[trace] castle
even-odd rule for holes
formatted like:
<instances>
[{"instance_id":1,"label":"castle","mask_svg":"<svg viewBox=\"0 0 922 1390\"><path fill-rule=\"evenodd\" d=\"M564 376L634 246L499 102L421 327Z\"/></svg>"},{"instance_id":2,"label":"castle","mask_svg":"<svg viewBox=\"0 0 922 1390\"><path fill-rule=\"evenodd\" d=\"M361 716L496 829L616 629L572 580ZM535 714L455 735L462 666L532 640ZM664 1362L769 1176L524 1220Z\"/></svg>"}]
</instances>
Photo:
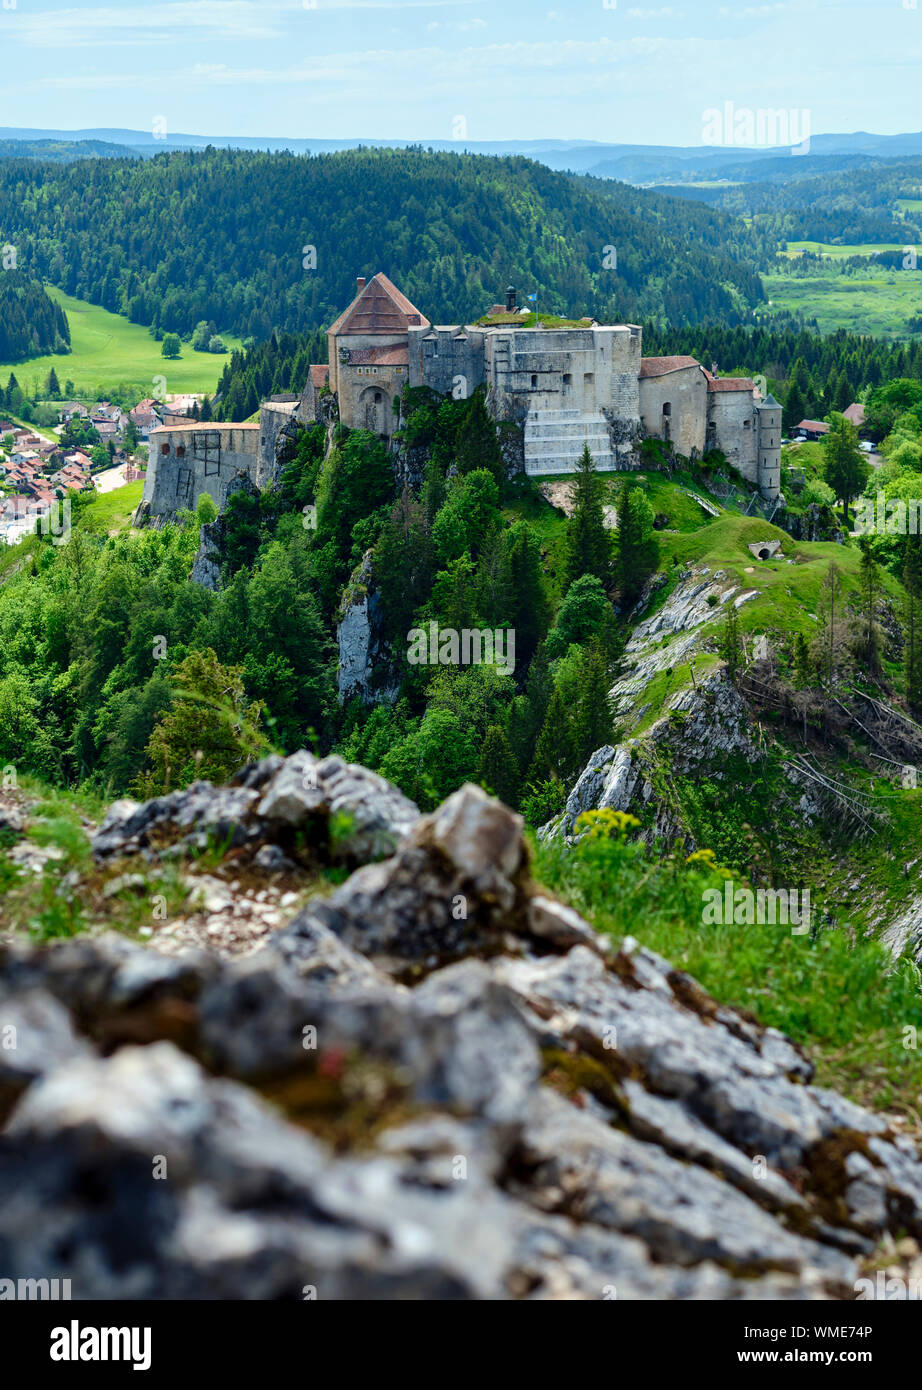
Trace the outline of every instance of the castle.
<instances>
[{"instance_id":1,"label":"castle","mask_svg":"<svg viewBox=\"0 0 922 1390\"><path fill-rule=\"evenodd\" d=\"M691 356L643 357L641 328L636 325L601 325L589 319L559 327L525 326L511 286L504 304L494 305L476 327L432 324L383 273L358 281L355 298L328 330L328 365L311 367L302 395L262 403L259 424L189 425L151 431L149 467L140 516L165 516L194 504L203 491L222 506L230 479L244 471L259 488L273 477L277 443L293 422L307 423L330 418L327 402L334 400L343 425L369 430L390 441L399 425L399 399L407 384L464 399L482 385L492 418L518 428L519 452L513 464L532 476L572 472L587 443L600 471L636 468L639 441L647 436L669 442L677 454L694 459L715 448L769 501L779 497L782 407L770 394L764 399L749 378L719 378Z\"/></svg>"},{"instance_id":2,"label":"castle","mask_svg":"<svg viewBox=\"0 0 922 1390\"><path fill-rule=\"evenodd\" d=\"M483 385L492 417L523 427L525 473L536 475L570 472L587 442L600 471L632 467L639 438L652 437L671 442L677 453L693 459L715 448L768 499L777 497L780 485L781 406L772 396L762 399L750 378L718 378L691 356L648 358L642 356L642 329L635 325L602 326L588 319L567 327L524 327L511 286L504 305L495 305L477 327L434 325L383 275L358 279L356 298L329 329L329 366L312 369L301 403L301 418L319 418L321 392L326 388L337 397L340 421L353 428L367 428L389 439L397 426L395 403L404 385L429 387L441 393L464 396Z\"/></svg>"}]
</instances>

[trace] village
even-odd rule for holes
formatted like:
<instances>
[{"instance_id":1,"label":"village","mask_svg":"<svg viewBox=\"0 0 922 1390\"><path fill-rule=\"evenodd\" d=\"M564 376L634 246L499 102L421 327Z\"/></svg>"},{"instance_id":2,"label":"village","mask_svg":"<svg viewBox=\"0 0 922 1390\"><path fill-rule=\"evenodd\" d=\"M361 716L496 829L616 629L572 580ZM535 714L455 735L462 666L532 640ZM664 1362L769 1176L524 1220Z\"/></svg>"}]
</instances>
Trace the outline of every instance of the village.
<instances>
[{"instance_id":1,"label":"village","mask_svg":"<svg viewBox=\"0 0 922 1390\"><path fill-rule=\"evenodd\" d=\"M106 399L87 405L74 400L59 403L57 424L46 429L6 417L0 409L0 543L15 544L50 516L57 503L74 494L88 492L107 493L145 478L150 430L187 424L198 416L203 397L193 394L144 399L128 411Z\"/></svg>"}]
</instances>

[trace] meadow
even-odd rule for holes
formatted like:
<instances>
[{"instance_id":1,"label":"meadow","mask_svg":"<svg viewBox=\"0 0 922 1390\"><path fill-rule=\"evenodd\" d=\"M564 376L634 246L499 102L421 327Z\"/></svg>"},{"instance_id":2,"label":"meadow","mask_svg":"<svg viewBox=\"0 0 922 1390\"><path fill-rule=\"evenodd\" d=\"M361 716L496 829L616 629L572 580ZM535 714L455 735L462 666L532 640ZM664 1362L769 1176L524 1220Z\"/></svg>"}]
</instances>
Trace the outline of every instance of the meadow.
<instances>
[{"instance_id":1,"label":"meadow","mask_svg":"<svg viewBox=\"0 0 922 1390\"><path fill-rule=\"evenodd\" d=\"M806 276L782 273L763 274L762 278L770 305L760 311L760 317L769 319L784 311L802 315L809 321L815 319L821 331L827 333L843 328L850 332L891 340L909 337L908 320L922 313L922 270L916 272L871 268L855 272L844 272L831 263ZM856 254L856 248L847 248L849 254Z\"/></svg>"},{"instance_id":2,"label":"meadow","mask_svg":"<svg viewBox=\"0 0 922 1390\"><path fill-rule=\"evenodd\" d=\"M0 379L5 383L12 371L28 396L43 398L45 382L52 367L56 371L63 392L67 379L74 383L74 397L83 400L98 400L112 396L141 398L156 394L159 386L166 393L214 393L228 356L193 351L191 345L184 342L180 359L170 361L162 356L162 346L144 328L102 308L74 298L49 285L48 294L65 309L71 327L72 351L68 354L47 355L16 364L0 364ZM221 332L229 351L241 345L237 337Z\"/></svg>"}]
</instances>

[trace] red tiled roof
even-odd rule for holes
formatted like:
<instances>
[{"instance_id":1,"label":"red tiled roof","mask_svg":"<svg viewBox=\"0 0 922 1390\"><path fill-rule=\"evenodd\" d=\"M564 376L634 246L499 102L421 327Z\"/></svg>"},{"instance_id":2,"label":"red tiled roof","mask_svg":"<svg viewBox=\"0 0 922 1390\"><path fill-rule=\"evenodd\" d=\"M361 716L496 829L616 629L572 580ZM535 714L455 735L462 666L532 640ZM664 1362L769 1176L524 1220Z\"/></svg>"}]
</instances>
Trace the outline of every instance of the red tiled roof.
<instances>
[{"instance_id":1,"label":"red tiled roof","mask_svg":"<svg viewBox=\"0 0 922 1390\"><path fill-rule=\"evenodd\" d=\"M830 425L817 421L804 419L794 428L804 430L810 432L817 432L828 433L830 429Z\"/></svg>"},{"instance_id":2,"label":"red tiled roof","mask_svg":"<svg viewBox=\"0 0 922 1390\"><path fill-rule=\"evenodd\" d=\"M324 364L315 364L310 366L309 371L311 381L315 388L320 388L329 382L329 367Z\"/></svg>"},{"instance_id":3,"label":"red tiled roof","mask_svg":"<svg viewBox=\"0 0 922 1390\"><path fill-rule=\"evenodd\" d=\"M368 364L387 365L408 365L408 348L404 346L386 346L377 348L354 349L350 351L349 365L364 365Z\"/></svg>"},{"instance_id":4,"label":"red tiled roof","mask_svg":"<svg viewBox=\"0 0 922 1390\"><path fill-rule=\"evenodd\" d=\"M409 326L429 326L429 322L383 273L378 273L368 281L350 305L327 331L332 336L351 334L384 334L395 335L405 333Z\"/></svg>"},{"instance_id":5,"label":"red tiled roof","mask_svg":"<svg viewBox=\"0 0 922 1390\"><path fill-rule=\"evenodd\" d=\"M641 378L647 378L663 376L672 372L693 367L699 367L700 363L692 356L678 355L680 356L654 357L642 358L640 374Z\"/></svg>"},{"instance_id":6,"label":"red tiled roof","mask_svg":"<svg viewBox=\"0 0 922 1390\"><path fill-rule=\"evenodd\" d=\"M866 419L866 413L864 405L857 403L852 403L843 413L845 418L857 427L863 426Z\"/></svg>"},{"instance_id":7,"label":"red tiled roof","mask_svg":"<svg viewBox=\"0 0 922 1390\"><path fill-rule=\"evenodd\" d=\"M708 392L745 392L752 394L754 387L754 382L747 378L717 378L708 373Z\"/></svg>"}]
</instances>

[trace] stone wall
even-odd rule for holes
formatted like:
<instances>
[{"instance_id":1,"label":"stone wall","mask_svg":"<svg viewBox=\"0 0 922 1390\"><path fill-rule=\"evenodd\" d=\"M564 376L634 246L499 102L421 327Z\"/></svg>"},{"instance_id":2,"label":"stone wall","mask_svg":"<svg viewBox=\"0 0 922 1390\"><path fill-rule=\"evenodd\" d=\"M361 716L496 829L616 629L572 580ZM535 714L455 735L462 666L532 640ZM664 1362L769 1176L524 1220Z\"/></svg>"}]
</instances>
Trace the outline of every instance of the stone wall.
<instances>
[{"instance_id":1,"label":"stone wall","mask_svg":"<svg viewBox=\"0 0 922 1390\"><path fill-rule=\"evenodd\" d=\"M643 377L639 384L640 412L644 434L650 437L671 440L677 453L687 458L698 458L705 452L708 401L707 380L699 365L693 365L659 376Z\"/></svg>"},{"instance_id":2,"label":"stone wall","mask_svg":"<svg viewBox=\"0 0 922 1390\"><path fill-rule=\"evenodd\" d=\"M709 393L709 422L713 423L713 446L722 452L731 466L735 467L744 478L754 485L758 485L757 416L751 391L721 391Z\"/></svg>"},{"instance_id":3,"label":"stone wall","mask_svg":"<svg viewBox=\"0 0 922 1390\"><path fill-rule=\"evenodd\" d=\"M261 426L257 424L239 424L211 423L179 426L154 430L150 436L150 455L139 519L147 520L158 518L168 519L184 508L194 509L201 494L206 492L220 509L229 482L239 473L246 473L255 483L259 469Z\"/></svg>"},{"instance_id":4,"label":"stone wall","mask_svg":"<svg viewBox=\"0 0 922 1390\"><path fill-rule=\"evenodd\" d=\"M433 328L423 327L409 329L409 380L411 386L428 386L442 394L464 399L485 381L484 332L472 329L467 330L460 326L440 327Z\"/></svg>"},{"instance_id":5,"label":"stone wall","mask_svg":"<svg viewBox=\"0 0 922 1390\"><path fill-rule=\"evenodd\" d=\"M576 410L586 415L608 409L628 421L639 421L639 378L641 351L641 329L630 326L576 329L496 329L484 333L485 376L490 384L488 402L495 418L523 422L530 411Z\"/></svg>"},{"instance_id":6,"label":"stone wall","mask_svg":"<svg viewBox=\"0 0 922 1390\"><path fill-rule=\"evenodd\" d=\"M255 481L260 488L265 488L276 480L279 455L289 441L296 437L300 422L299 400L295 399L289 402L274 401L261 403L260 412L260 431L257 467Z\"/></svg>"}]
</instances>

